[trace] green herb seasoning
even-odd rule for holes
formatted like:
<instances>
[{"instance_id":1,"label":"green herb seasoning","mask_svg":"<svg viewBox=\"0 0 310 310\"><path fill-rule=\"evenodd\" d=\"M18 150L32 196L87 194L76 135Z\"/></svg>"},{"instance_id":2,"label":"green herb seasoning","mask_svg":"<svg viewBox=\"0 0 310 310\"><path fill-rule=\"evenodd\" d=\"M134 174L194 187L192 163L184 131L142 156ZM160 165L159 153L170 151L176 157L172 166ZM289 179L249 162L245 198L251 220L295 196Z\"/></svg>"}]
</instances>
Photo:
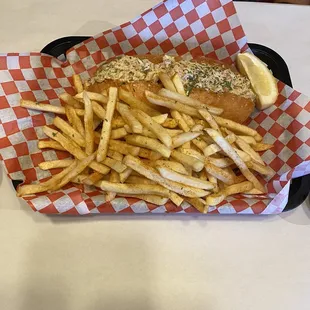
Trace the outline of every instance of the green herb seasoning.
<instances>
[{"instance_id":1,"label":"green herb seasoning","mask_svg":"<svg viewBox=\"0 0 310 310\"><path fill-rule=\"evenodd\" d=\"M248 78L229 68L215 62L199 63L193 61L187 60L176 61L173 56L164 55L162 63L155 64L146 59L141 59L131 56L127 56L119 57L109 62L103 63L89 83L102 82L107 79L114 80L118 80L123 83L137 81L144 81L157 82L159 78L159 73L164 72L171 76L177 73L182 79L187 95L191 93L194 88L199 88L216 93L230 92L237 95L254 100L255 96L251 88L250 82Z\"/></svg>"}]
</instances>

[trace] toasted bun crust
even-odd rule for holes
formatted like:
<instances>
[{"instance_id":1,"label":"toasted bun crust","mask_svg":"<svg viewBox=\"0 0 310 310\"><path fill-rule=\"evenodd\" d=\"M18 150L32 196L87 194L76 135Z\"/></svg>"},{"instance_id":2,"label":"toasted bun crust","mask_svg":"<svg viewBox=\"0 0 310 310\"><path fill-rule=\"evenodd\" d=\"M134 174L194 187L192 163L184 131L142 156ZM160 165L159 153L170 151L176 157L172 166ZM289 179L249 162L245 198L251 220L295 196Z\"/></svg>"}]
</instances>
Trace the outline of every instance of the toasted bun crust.
<instances>
[{"instance_id":1,"label":"toasted bun crust","mask_svg":"<svg viewBox=\"0 0 310 310\"><path fill-rule=\"evenodd\" d=\"M203 89L195 88L191 91L190 97L212 105L213 106L223 108L224 111L221 116L230 119L239 123L243 123L250 115L254 109L254 102L251 100L228 92L224 93L213 93ZM162 88L162 84L159 82L139 81L126 83L115 80L105 80L104 82L98 83L88 86L89 91L93 91L100 92L107 89L112 86L117 86L133 93L136 98L145 102L147 102L145 95L145 90L149 90L156 93ZM221 64L233 71L237 72L235 67L210 58L200 57L192 60L199 63ZM147 59L153 63L157 64L163 62L163 55L137 55L136 57L143 59ZM177 62L181 60L181 57L176 57Z\"/></svg>"}]
</instances>

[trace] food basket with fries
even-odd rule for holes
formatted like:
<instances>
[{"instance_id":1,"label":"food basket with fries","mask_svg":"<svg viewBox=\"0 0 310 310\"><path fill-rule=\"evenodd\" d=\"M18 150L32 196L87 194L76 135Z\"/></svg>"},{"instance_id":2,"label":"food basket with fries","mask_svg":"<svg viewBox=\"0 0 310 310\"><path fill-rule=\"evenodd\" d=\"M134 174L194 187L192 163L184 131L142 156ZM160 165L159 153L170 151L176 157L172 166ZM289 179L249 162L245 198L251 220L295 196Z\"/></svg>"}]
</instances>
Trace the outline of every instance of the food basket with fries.
<instances>
[{"instance_id":1,"label":"food basket with fries","mask_svg":"<svg viewBox=\"0 0 310 310\"><path fill-rule=\"evenodd\" d=\"M282 212L288 200L291 179L310 174L310 103L308 98L281 82L277 84L280 93L275 104L264 111L255 111L244 125L225 117L223 109L190 97L179 74L171 76L162 72L158 74L162 88L156 92L151 88L144 90L145 100L139 100L131 90L125 89L118 84L99 91L91 89L88 84L101 63L122 55L162 54L182 56L187 59L205 56L230 64L234 62L238 53L250 50L232 2L222 1L166 1L149 10L132 21L88 39L70 49L66 54L66 60L62 61L42 53L17 53L0 56L0 154L11 180L25 180L16 192L37 212L64 214L174 212L272 214Z\"/></svg>"}]
</instances>

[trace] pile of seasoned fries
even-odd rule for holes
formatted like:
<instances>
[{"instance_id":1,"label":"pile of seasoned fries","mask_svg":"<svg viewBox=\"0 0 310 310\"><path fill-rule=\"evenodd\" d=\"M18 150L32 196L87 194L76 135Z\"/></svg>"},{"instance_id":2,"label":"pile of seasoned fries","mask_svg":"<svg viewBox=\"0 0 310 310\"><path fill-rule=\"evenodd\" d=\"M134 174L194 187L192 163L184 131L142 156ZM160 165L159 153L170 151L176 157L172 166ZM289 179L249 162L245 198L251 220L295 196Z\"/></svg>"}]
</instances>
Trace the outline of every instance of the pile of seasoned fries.
<instances>
[{"instance_id":1,"label":"pile of seasoned fries","mask_svg":"<svg viewBox=\"0 0 310 310\"><path fill-rule=\"evenodd\" d=\"M210 205L214 206L222 202L227 196L240 193L253 194L265 194L265 189L254 174L271 175L275 172L266 166L257 152L269 149L272 145L262 143L262 137L253 129L221 117L222 110L186 96L180 77L176 74L172 79L164 73L159 76L164 87L156 94L149 91L145 92L147 102L140 101L131 93L121 88L110 87L108 92L96 93L85 90L79 75L72 76L77 95L72 96L65 92L59 96L64 103L63 107L23 100L20 103L22 107L66 116L66 120L62 117L56 116L53 123L57 130L44 126L43 131L51 140L38 142L38 148L43 149L47 148L66 151L72 155L72 159L67 159L43 162L38 165L43 170L63 168L61 172L53 176L47 181L36 184L28 184L18 187L18 197L42 192L59 190L70 182L95 186L99 188L105 193L106 201L113 200L116 196L135 197L157 205L163 205L170 199L177 207L185 200L201 212L207 212Z\"/></svg>"}]
</instances>

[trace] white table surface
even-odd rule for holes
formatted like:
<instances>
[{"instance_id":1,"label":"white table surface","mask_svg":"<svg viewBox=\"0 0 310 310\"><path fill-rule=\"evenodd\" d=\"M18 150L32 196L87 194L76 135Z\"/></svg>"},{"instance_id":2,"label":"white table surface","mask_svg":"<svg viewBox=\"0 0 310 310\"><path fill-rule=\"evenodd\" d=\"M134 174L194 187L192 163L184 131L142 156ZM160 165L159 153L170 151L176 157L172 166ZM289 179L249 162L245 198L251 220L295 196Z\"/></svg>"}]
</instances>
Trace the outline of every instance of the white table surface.
<instances>
[{"instance_id":1,"label":"white table surface","mask_svg":"<svg viewBox=\"0 0 310 310\"><path fill-rule=\"evenodd\" d=\"M53 309L75 310L120 309L149 310L171 309L246 310L290 309L308 310L310 302L310 207L309 200L297 209L278 216L137 216L103 216L78 218L66 217L50 217L34 213L21 201L16 198L12 187L1 167L0 180L0 310L30 310ZM100 0L51 0L47 1L25 0L1 0L0 27L1 31L0 52L39 50L53 39L68 35L91 35L130 19L155 4L157 0L114 1ZM264 44L276 50L288 63L295 88L310 96L310 7L249 3L235 3L249 41Z\"/></svg>"}]
</instances>

